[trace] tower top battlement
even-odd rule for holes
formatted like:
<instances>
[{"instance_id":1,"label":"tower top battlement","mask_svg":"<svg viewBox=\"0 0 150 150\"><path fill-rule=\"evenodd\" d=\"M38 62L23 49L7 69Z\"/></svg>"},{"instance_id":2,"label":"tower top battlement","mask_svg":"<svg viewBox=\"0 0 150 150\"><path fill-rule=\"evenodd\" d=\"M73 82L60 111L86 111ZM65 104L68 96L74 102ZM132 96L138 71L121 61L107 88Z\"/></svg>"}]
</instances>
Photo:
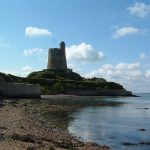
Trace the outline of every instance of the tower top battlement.
<instances>
[{"instance_id":1,"label":"tower top battlement","mask_svg":"<svg viewBox=\"0 0 150 150\"><path fill-rule=\"evenodd\" d=\"M60 43L60 49L64 49L65 51L65 43L66 42L62 41Z\"/></svg>"}]
</instances>

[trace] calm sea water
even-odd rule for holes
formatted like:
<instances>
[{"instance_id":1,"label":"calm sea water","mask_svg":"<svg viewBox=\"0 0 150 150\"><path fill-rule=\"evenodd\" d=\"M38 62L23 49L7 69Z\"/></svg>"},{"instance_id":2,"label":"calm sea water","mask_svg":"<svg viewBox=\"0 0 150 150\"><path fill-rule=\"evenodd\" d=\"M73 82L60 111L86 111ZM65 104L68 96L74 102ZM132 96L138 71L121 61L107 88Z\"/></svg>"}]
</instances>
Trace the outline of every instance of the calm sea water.
<instances>
[{"instance_id":1,"label":"calm sea water","mask_svg":"<svg viewBox=\"0 0 150 150\"><path fill-rule=\"evenodd\" d=\"M69 128L68 126L69 131L76 135L82 137L84 141L85 140L92 141L96 142L100 144L105 144L116 150L150 150L150 145L140 144L136 145L128 146L123 145L122 143L126 142L135 143L146 142L150 142L150 94L136 94L142 97L137 97L115 98L107 98L104 100L113 101L125 102L125 104L117 106L92 107L88 107L80 110L71 114L74 119L74 120L69 123ZM141 128L146 129L146 131L140 131Z\"/></svg>"}]
</instances>

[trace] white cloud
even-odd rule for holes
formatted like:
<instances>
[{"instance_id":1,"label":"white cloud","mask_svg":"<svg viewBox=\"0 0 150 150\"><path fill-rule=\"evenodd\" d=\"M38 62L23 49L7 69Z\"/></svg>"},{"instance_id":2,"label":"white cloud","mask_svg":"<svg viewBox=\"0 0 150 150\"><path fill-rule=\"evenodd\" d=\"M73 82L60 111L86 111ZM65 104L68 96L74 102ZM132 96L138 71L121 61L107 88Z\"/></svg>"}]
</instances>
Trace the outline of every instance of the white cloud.
<instances>
[{"instance_id":1,"label":"white cloud","mask_svg":"<svg viewBox=\"0 0 150 150\"><path fill-rule=\"evenodd\" d=\"M146 70L145 75L146 77L150 77L150 70Z\"/></svg>"},{"instance_id":2,"label":"white cloud","mask_svg":"<svg viewBox=\"0 0 150 150\"><path fill-rule=\"evenodd\" d=\"M139 57L141 58L139 59L145 59L146 58L146 54L144 53L140 53Z\"/></svg>"},{"instance_id":3,"label":"white cloud","mask_svg":"<svg viewBox=\"0 0 150 150\"><path fill-rule=\"evenodd\" d=\"M73 45L69 47L66 48L66 57L69 62L72 61L70 62L74 61L87 62L95 62L103 59L104 57L104 56L103 52L99 51L96 51L90 44L82 43L78 45Z\"/></svg>"},{"instance_id":4,"label":"white cloud","mask_svg":"<svg viewBox=\"0 0 150 150\"><path fill-rule=\"evenodd\" d=\"M150 15L150 5L148 5L144 3L141 3L137 2L132 6L127 8L127 9L131 15L137 16L141 18L146 17L146 16Z\"/></svg>"},{"instance_id":5,"label":"white cloud","mask_svg":"<svg viewBox=\"0 0 150 150\"><path fill-rule=\"evenodd\" d=\"M113 70L113 65L109 64L105 64L104 66L103 64L103 69L106 70Z\"/></svg>"},{"instance_id":6,"label":"white cloud","mask_svg":"<svg viewBox=\"0 0 150 150\"><path fill-rule=\"evenodd\" d=\"M113 38L115 39L124 37L125 36L138 33L139 31L139 29L134 27L128 26L130 27L125 27L117 28L115 32L112 37Z\"/></svg>"},{"instance_id":7,"label":"white cloud","mask_svg":"<svg viewBox=\"0 0 150 150\"><path fill-rule=\"evenodd\" d=\"M25 32L25 36L28 37L32 38L33 37L46 36L51 36L52 34L48 29L44 29L35 27L26 27Z\"/></svg>"},{"instance_id":8,"label":"white cloud","mask_svg":"<svg viewBox=\"0 0 150 150\"><path fill-rule=\"evenodd\" d=\"M127 65L124 63L120 63L116 65L115 69L118 70L123 70L127 69Z\"/></svg>"},{"instance_id":9,"label":"white cloud","mask_svg":"<svg viewBox=\"0 0 150 150\"><path fill-rule=\"evenodd\" d=\"M147 81L146 77L145 79L145 74L142 67L140 63L136 62L137 63L129 63L131 64L125 63L119 63L115 65L108 64L102 65L99 69L91 71L91 72L84 75L86 77L95 77L104 78L109 81L112 81L117 82L121 84L126 88L129 90L137 91L136 88L137 84L139 83L138 87L139 86L140 86L139 80L140 82L143 78ZM136 85L134 88L133 85Z\"/></svg>"},{"instance_id":10,"label":"white cloud","mask_svg":"<svg viewBox=\"0 0 150 150\"><path fill-rule=\"evenodd\" d=\"M112 81L117 82L123 85L126 89L131 90L134 92L150 92L150 70L147 70L142 67L140 63L136 62L137 63L119 63L115 65L108 64L102 65L99 69L91 71L83 76L90 78L88 77L95 77L104 78L109 81Z\"/></svg>"},{"instance_id":11,"label":"white cloud","mask_svg":"<svg viewBox=\"0 0 150 150\"><path fill-rule=\"evenodd\" d=\"M130 64L125 64L128 66L128 70L136 70L140 69L141 66L140 63L134 63Z\"/></svg>"},{"instance_id":12,"label":"white cloud","mask_svg":"<svg viewBox=\"0 0 150 150\"><path fill-rule=\"evenodd\" d=\"M30 72L34 70L33 69L31 66L24 66L24 68L23 66L21 70L26 72Z\"/></svg>"},{"instance_id":13,"label":"white cloud","mask_svg":"<svg viewBox=\"0 0 150 150\"><path fill-rule=\"evenodd\" d=\"M0 72L7 74L17 75L17 72L13 70L0 69Z\"/></svg>"},{"instance_id":14,"label":"white cloud","mask_svg":"<svg viewBox=\"0 0 150 150\"><path fill-rule=\"evenodd\" d=\"M26 76L30 73L34 71L34 69L30 66L25 66L21 68L21 72L20 75L22 76Z\"/></svg>"},{"instance_id":15,"label":"white cloud","mask_svg":"<svg viewBox=\"0 0 150 150\"><path fill-rule=\"evenodd\" d=\"M23 55L26 56L32 56L34 54L41 54L43 51L43 49L39 48L33 48L31 49L26 49L23 51Z\"/></svg>"},{"instance_id":16,"label":"white cloud","mask_svg":"<svg viewBox=\"0 0 150 150\"><path fill-rule=\"evenodd\" d=\"M18 76L25 77L30 73L36 70L32 68L34 67L32 67L27 65L25 66L24 66L16 71L17 70L6 70L0 69L0 72L7 73L5 74L10 74Z\"/></svg>"},{"instance_id":17,"label":"white cloud","mask_svg":"<svg viewBox=\"0 0 150 150\"><path fill-rule=\"evenodd\" d=\"M67 63L67 67L71 69L75 72L79 72L78 73L82 70L79 65L76 65L72 63L69 63L68 65Z\"/></svg>"},{"instance_id":18,"label":"white cloud","mask_svg":"<svg viewBox=\"0 0 150 150\"><path fill-rule=\"evenodd\" d=\"M86 77L93 77L95 74L95 76L99 76L99 75L107 78L108 79L114 78L117 79L134 79L134 77L141 76L142 74L142 72L141 67L139 63L133 63L129 64L125 63L120 63L114 66L110 64L106 64L101 66L102 67L97 70L92 71L90 74L86 74Z\"/></svg>"}]
</instances>

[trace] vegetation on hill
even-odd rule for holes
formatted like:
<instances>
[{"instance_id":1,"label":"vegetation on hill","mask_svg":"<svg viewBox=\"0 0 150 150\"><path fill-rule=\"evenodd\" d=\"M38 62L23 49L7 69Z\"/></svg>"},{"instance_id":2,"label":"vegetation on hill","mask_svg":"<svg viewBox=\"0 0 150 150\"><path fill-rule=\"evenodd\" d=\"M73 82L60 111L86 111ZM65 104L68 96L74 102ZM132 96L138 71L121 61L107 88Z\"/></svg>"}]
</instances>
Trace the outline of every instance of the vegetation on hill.
<instances>
[{"instance_id":1,"label":"vegetation on hill","mask_svg":"<svg viewBox=\"0 0 150 150\"><path fill-rule=\"evenodd\" d=\"M14 76L16 75L7 74L0 72L0 79L4 80L2 81L11 82L23 82L23 78L22 77Z\"/></svg>"},{"instance_id":2,"label":"vegetation on hill","mask_svg":"<svg viewBox=\"0 0 150 150\"><path fill-rule=\"evenodd\" d=\"M23 78L8 74L0 73L0 77L4 80L8 82L18 82L36 84L40 84L42 94L55 94L64 93L64 95L67 90L122 90L124 89L123 86L117 83L113 82L109 82L102 78L95 78L87 79L82 77L78 74L74 72L58 72L50 70L42 70L44 71L33 72L29 74L26 78Z\"/></svg>"},{"instance_id":3,"label":"vegetation on hill","mask_svg":"<svg viewBox=\"0 0 150 150\"><path fill-rule=\"evenodd\" d=\"M27 78L32 79L42 79L40 78L48 79L52 79L67 80L81 80L83 79L80 75L76 73L71 71L67 72L61 71L54 71L45 69L45 70L40 71L36 72L33 72L28 75Z\"/></svg>"}]
</instances>

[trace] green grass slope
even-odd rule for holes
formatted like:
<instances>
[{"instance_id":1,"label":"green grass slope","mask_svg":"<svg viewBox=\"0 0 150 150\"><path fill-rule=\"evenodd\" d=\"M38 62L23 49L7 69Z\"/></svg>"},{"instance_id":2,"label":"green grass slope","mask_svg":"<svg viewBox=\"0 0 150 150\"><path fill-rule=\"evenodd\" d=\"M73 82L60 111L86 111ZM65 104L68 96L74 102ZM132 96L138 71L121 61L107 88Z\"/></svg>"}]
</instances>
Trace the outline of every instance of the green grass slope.
<instances>
[{"instance_id":1,"label":"green grass slope","mask_svg":"<svg viewBox=\"0 0 150 150\"><path fill-rule=\"evenodd\" d=\"M58 72L50 70L43 70L41 71L33 72L29 74L26 78L19 77L9 74L0 73L0 78L7 82L29 83L32 84L40 84L42 94L63 94L64 92L64 95L67 90L124 90L123 86L117 83L113 82L109 82L102 78L97 78L87 79L82 77L78 74L74 72Z\"/></svg>"}]
</instances>

